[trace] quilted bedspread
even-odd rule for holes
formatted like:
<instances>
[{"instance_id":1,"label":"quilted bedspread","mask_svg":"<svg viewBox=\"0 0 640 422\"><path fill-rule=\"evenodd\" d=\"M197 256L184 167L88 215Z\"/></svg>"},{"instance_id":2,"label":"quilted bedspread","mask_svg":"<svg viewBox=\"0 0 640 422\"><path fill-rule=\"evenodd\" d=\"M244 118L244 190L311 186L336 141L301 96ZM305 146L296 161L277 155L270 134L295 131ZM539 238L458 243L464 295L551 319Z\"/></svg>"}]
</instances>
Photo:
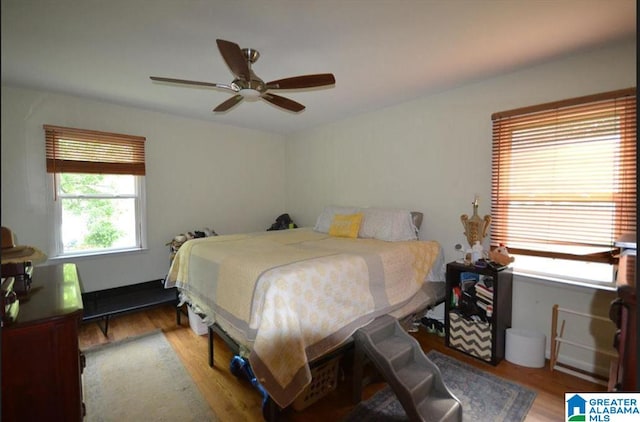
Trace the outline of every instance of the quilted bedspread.
<instances>
[{"instance_id":1,"label":"quilted bedspread","mask_svg":"<svg viewBox=\"0 0 640 422\"><path fill-rule=\"evenodd\" d=\"M251 344L249 360L258 379L278 405L286 408L312 380L308 362L336 348L358 329L378 316L399 308L412 298L421 287L440 250L437 241L413 241L389 242L372 239L350 239L333 237L304 228L300 229L212 237L190 240L182 246L175 257L166 280L166 287L177 286L186 299L213 321L219 315L243 337L235 340L242 344Z\"/></svg>"}]
</instances>

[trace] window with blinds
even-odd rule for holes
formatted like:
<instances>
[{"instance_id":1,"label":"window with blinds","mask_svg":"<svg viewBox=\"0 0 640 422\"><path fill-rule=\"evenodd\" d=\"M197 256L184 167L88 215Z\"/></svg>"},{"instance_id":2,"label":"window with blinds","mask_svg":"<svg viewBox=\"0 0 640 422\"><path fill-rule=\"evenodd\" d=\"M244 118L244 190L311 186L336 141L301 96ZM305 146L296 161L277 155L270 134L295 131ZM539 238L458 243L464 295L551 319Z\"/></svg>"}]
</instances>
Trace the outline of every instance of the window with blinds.
<instances>
[{"instance_id":1,"label":"window with blinds","mask_svg":"<svg viewBox=\"0 0 640 422\"><path fill-rule=\"evenodd\" d=\"M143 137L48 125L44 125L46 144L46 155L47 171L51 173L90 173L113 174L145 175L145 138Z\"/></svg>"},{"instance_id":2,"label":"window with blinds","mask_svg":"<svg viewBox=\"0 0 640 422\"><path fill-rule=\"evenodd\" d=\"M614 241L624 233L636 232L636 195L637 187L636 164L637 146L636 127L636 88L626 89L497 113L493 114L491 237L492 245L504 244L516 255L542 257L560 261L572 268L565 260L608 264L609 268L615 263Z\"/></svg>"},{"instance_id":3,"label":"window with blinds","mask_svg":"<svg viewBox=\"0 0 640 422\"><path fill-rule=\"evenodd\" d=\"M144 193L145 157L145 138L143 137L56 126L44 125L46 149L46 170L53 174L54 196L54 245L53 257L61 257L109 253L141 249L145 247L145 197Z\"/></svg>"}]
</instances>

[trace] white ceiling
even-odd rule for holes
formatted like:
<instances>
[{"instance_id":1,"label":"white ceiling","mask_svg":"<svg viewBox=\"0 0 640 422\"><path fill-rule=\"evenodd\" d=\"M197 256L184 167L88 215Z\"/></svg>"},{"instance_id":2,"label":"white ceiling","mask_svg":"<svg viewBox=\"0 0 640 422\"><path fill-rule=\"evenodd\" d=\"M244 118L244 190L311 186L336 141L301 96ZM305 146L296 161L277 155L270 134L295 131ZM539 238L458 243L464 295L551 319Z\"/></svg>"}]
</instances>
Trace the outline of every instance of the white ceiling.
<instances>
[{"instance_id":1,"label":"white ceiling","mask_svg":"<svg viewBox=\"0 0 640 422\"><path fill-rule=\"evenodd\" d=\"M1 83L38 88L183 116L278 133L290 133L403 102L469 82L518 69L622 39L633 39L636 34L636 0L230 0L1 0ZM337 80L334 87L305 91L277 91L307 106L300 114L284 111L266 102L243 102L224 114L215 114L210 110L231 96L228 92L206 88L197 88L150 82L149 75L229 84L234 78L220 56L215 41L217 37L259 50L261 57L253 66L255 73L266 81L305 74L332 72Z\"/></svg>"}]
</instances>

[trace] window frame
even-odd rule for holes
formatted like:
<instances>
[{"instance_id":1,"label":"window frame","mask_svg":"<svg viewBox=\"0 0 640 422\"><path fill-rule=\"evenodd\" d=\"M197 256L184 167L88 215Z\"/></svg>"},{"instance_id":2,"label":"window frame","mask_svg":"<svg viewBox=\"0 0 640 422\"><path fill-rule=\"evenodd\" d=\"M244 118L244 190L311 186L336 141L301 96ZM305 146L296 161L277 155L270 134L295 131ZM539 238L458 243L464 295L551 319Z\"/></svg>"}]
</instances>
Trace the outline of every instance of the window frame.
<instances>
[{"instance_id":1,"label":"window frame","mask_svg":"<svg viewBox=\"0 0 640 422\"><path fill-rule=\"evenodd\" d=\"M123 253L146 250L147 249L146 220L146 200L145 177L141 176L129 175L134 177L134 182L135 190L134 194L96 195L86 195L62 194L59 190L61 173L54 173L55 182L53 188L58 190L55 192L56 198L54 201L54 221L53 244L53 259L85 257ZM136 245L131 247L95 249L85 252L74 251L65 253L62 238L62 203L61 198L72 198L118 199L127 198L134 198L135 208Z\"/></svg>"}]
</instances>

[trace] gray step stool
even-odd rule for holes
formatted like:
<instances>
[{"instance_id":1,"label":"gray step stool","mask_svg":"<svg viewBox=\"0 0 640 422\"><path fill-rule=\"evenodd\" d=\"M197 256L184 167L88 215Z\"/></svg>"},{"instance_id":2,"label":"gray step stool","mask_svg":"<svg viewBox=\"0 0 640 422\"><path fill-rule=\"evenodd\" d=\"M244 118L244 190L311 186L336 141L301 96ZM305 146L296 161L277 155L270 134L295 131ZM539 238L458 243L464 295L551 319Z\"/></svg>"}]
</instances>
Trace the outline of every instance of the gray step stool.
<instances>
[{"instance_id":1,"label":"gray step stool","mask_svg":"<svg viewBox=\"0 0 640 422\"><path fill-rule=\"evenodd\" d=\"M363 367L365 356L369 358L393 390L411 421L462 421L462 405L444 383L439 368L425 355L417 341L404 330L396 319L388 315L383 315L355 332L354 379L354 401L361 401Z\"/></svg>"}]
</instances>

